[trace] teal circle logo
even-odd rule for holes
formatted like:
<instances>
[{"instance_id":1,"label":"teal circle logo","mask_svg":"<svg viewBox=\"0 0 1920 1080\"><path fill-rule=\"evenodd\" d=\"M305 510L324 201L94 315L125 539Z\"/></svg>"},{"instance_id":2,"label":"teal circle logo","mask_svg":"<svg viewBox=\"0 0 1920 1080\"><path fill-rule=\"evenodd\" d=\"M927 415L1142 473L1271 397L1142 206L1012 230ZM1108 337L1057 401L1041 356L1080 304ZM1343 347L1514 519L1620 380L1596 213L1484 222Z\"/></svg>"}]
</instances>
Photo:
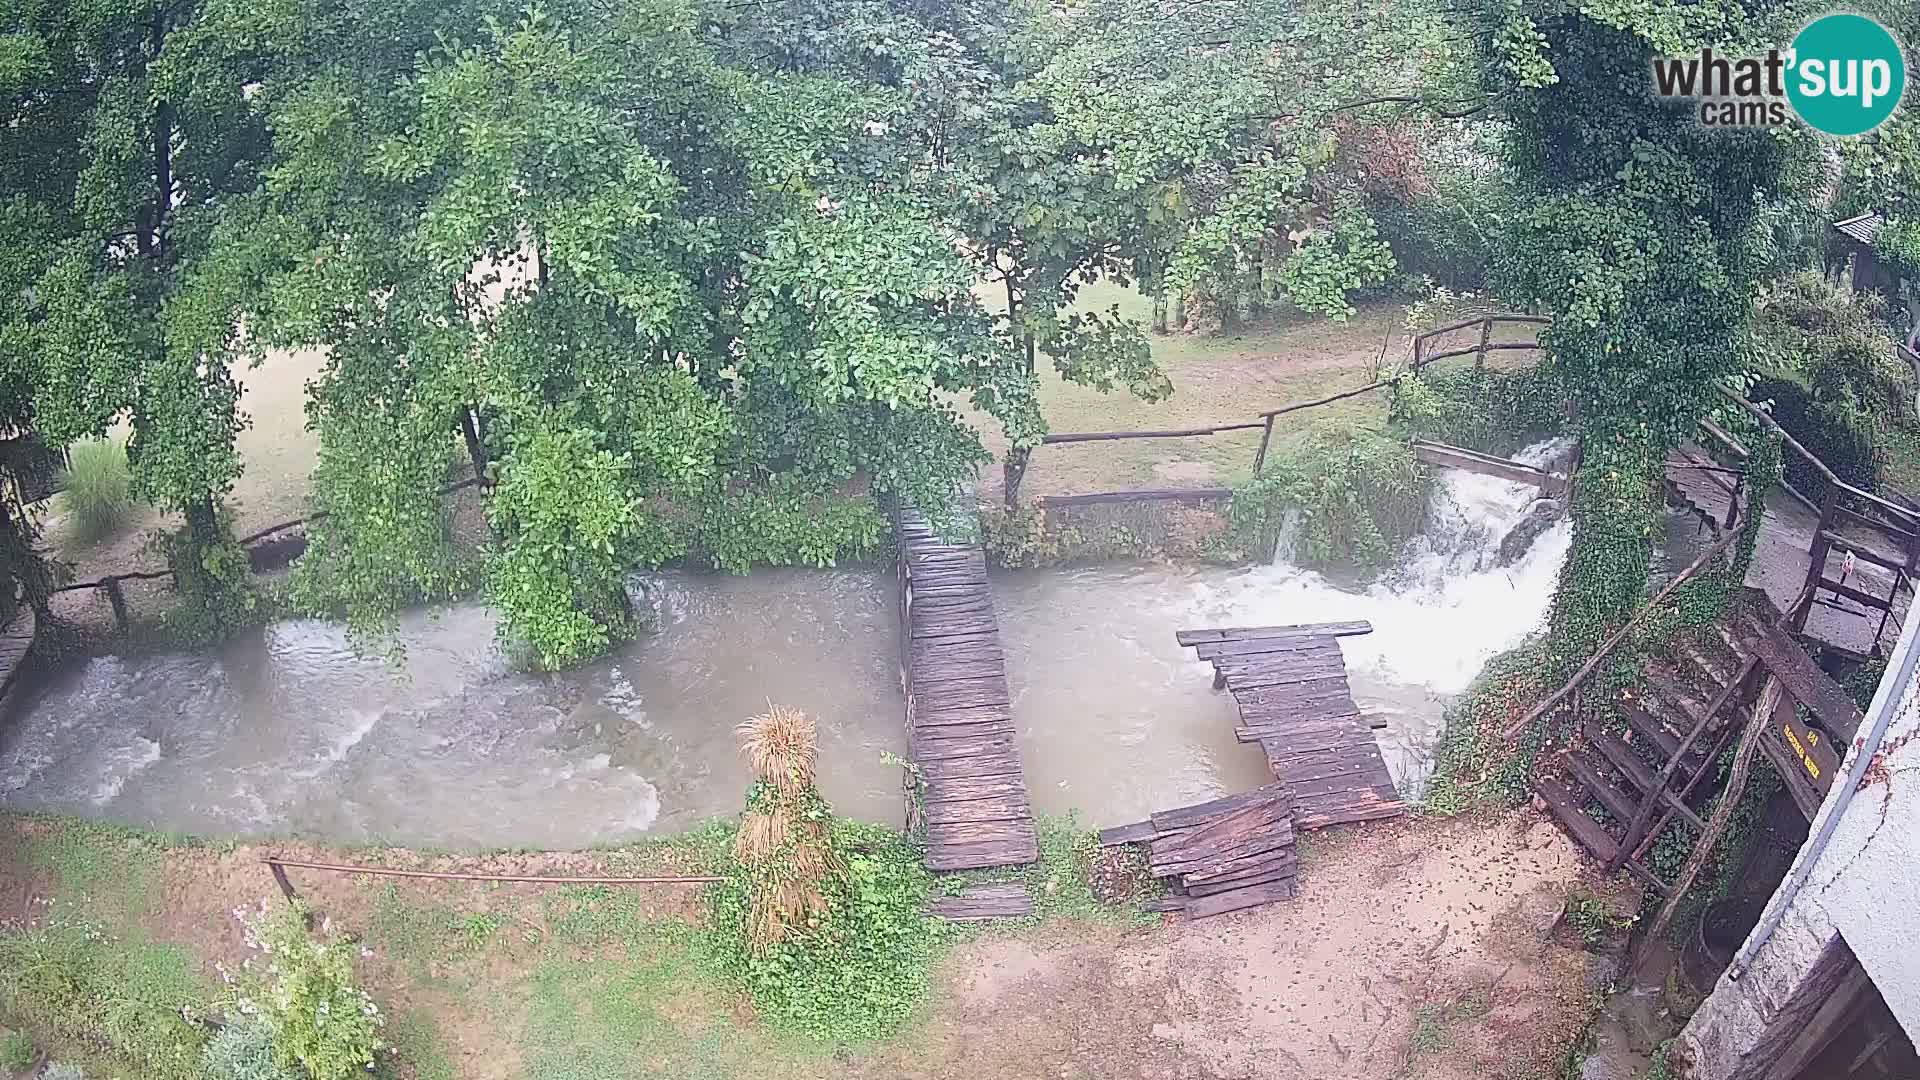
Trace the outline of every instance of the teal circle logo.
<instances>
[{"instance_id":1,"label":"teal circle logo","mask_svg":"<svg viewBox=\"0 0 1920 1080\"><path fill-rule=\"evenodd\" d=\"M1812 22L1794 38L1787 74L1787 95L1796 113L1813 128L1834 136L1852 136L1867 133L1888 119L1900 101L1908 76L1900 45L1886 28L1870 18L1853 14L1831 14Z\"/></svg>"}]
</instances>

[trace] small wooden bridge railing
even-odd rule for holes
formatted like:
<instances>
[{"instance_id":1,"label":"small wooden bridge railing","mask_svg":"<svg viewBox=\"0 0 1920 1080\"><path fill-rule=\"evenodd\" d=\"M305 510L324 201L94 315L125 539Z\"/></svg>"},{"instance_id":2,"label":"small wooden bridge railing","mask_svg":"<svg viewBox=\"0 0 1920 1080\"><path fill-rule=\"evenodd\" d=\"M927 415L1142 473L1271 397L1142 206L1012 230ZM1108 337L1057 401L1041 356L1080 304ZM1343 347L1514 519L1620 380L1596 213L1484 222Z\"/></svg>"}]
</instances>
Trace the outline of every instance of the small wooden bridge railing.
<instances>
[{"instance_id":1,"label":"small wooden bridge railing","mask_svg":"<svg viewBox=\"0 0 1920 1080\"><path fill-rule=\"evenodd\" d=\"M1040 446L1146 439L1201 438L1241 431L1262 430L1262 437L1253 462L1253 475L1261 475L1279 417L1352 398L1390 386L1398 375L1378 372L1366 385L1262 412L1247 420L1180 429L1053 433L1042 437ZM1551 323L1549 317L1524 314L1503 313L1477 316L1415 336L1407 369L1416 375L1434 362L1474 355L1476 367L1484 367L1490 352L1540 350L1536 341L1504 342L1492 340L1497 325L1539 326ZM1199 501L1229 497L1230 490L1222 487L1146 489L1041 497L1042 507L1083 503L1163 500ZM1009 509L1018 507L1019 490L1032 455L1032 450L1010 459L1006 470L1005 501ZM1478 340L1473 344L1443 347L1447 336L1478 328Z\"/></svg>"},{"instance_id":2,"label":"small wooden bridge railing","mask_svg":"<svg viewBox=\"0 0 1920 1080\"><path fill-rule=\"evenodd\" d=\"M1843 598L1883 613L1872 642L1880 642L1902 591L1913 592L1915 571L1920 570L1920 512L1848 483L1780 427L1764 410L1728 390L1722 392L1734 403L1781 437L1785 446L1812 467L1826 483L1826 491L1818 504L1782 481L1782 488L1821 515L1811 543L1809 568L1799 603L1786 614L1788 627L1796 634L1804 632L1814 606ZM1827 560L1834 550L1891 572L1891 585L1884 597L1827 575Z\"/></svg>"}]
</instances>

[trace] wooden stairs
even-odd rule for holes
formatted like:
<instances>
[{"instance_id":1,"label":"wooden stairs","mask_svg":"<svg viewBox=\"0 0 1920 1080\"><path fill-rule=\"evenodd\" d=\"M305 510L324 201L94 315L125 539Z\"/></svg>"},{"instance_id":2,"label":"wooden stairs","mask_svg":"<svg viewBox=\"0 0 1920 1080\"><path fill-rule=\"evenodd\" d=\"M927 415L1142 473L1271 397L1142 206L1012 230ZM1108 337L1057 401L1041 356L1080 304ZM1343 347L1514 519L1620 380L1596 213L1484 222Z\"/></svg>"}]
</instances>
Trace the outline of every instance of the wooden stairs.
<instances>
[{"instance_id":1,"label":"wooden stairs","mask_svg":"<svg viewBox=\"0 0 1920 1080\"><path fill-rule=\"evenodd\" d=\"M1756 667L1753 641L1761 630L1748 614L1736 610L1714 625L1695 632L1664 655L1645 661L1634 686L1619 691L1613 703L1618 722L1606 725L1584 721L1570 745L1540 766L1534 789L1566 832L1612 870L1623 867L1664 896L1668 888L1644 861L1651 846L1676 818L1700 829L1721 754L1739 734L1741 707L1751 701Z\"/></svg>"}]
</instances>

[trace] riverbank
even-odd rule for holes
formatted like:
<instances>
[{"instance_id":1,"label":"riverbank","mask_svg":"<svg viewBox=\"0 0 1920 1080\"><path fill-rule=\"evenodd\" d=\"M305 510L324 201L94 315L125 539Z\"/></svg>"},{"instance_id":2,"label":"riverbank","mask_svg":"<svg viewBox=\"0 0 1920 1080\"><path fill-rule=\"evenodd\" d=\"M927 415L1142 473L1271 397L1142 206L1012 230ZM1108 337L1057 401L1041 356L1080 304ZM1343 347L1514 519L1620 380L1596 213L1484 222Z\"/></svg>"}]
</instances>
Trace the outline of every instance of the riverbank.
<instances>
[{"instance_id":1,"label":"riverbank","mask_svg":"<svg viewBox=\"0 0 1920 1080\"><path fill-rule=\"evenodd\" d=\"M902 1029L879 1042L834 1046L775 1032L757 1018L705 945L706 897L698 885L574 888L361 878L294 870L294 884L331 929L359 942L356 976L388 1015L394 1077L428 1080L584 1080L589 1077L940 1078L1178 1077L1529 1078L1558 1075L1589 1017L1596 960L1557 922L1579 875L1578 858L1558 831L1525 813L1448 821L1414 821L1314 835L1302 843L1301 896L1293 902L1192 924L1152 924L1091 899L1071 829L1052 822L1047 860L1022 878L1042 902L1043 919L944 932L928 998ZM110 1054L116 1039L168 1029L136 1022L142 1009L215 1016L249 953L236 910L280 903L263 855L482 873L697 874L724 861L728 832L716 825L674 840L587 853L442 857L405 849L198 843L57 818L0 816L0 963L19 965L23 939L80 925L76 960L120 976L120 1001L86 1037L48 1031L43 1002L20 1000L22 972L0 970L14 996L1 1023L26 1028L45 1051L90 1065L89 1076L136 1076Z\"/></svg>"}]
</instances>

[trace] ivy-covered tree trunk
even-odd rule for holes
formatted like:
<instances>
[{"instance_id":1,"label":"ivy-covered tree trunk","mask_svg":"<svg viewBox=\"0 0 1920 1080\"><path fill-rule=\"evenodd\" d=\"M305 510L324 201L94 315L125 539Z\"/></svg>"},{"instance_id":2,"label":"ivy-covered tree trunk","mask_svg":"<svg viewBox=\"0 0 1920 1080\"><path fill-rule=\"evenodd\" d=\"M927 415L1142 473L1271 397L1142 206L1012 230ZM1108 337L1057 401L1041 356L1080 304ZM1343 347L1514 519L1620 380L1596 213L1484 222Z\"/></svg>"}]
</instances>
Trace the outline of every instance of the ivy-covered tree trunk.
<instances>
[{"instance_id":1,"label":"ivy-covered tree trunk","mask_svg":"<svg viewBox=\"0 0 1920 1080\"><path fill-rule=\"evenodd\" d=\"M1648 439L1587 446L1571 492L1572 543L1557 586L1550 615L1549 659L1556 671L1570 672L1591 656L1595 648L1620 625L1645 595L1653 547L1653 535L1661 507L1661 465L1666 451Z\"/></svg>"}]
</instances>

